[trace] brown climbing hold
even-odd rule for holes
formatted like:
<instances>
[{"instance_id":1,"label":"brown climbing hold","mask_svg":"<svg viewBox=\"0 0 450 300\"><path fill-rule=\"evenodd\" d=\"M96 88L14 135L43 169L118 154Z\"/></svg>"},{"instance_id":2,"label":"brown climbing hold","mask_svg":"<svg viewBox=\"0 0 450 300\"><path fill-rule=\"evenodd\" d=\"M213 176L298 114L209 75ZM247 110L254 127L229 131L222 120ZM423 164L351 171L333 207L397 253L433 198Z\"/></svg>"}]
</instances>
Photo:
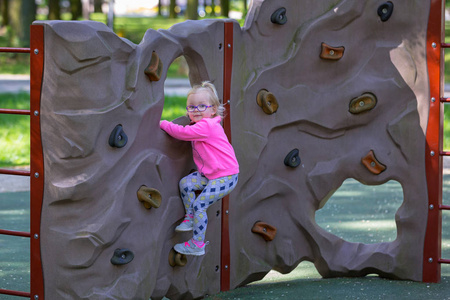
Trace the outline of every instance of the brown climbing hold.
<instances>
[{"instance_id":1,"label":"brown climbing hold","mask_svg":"<svg viewBox=\"0 0 450 300\"><path fill-rule=\"evenodd\" d=\"M159 191L155 189L148 187L144 185L139 188L139 189L137 193L138 200L143 203L144 207L148 209L152 208L157 208L160 206L162 199L161 195Z\"/></svg>"},{"instance_id":2,"label":"brown climbing hold","mask_svg":"<svg viewBox=\"0 0 450 300\"><path fill-rule=\"evenodd\" d=\"M366 93L364 94L351 100L349 106L349 112L353 114L358 114L372 109L376 106L377 102L377 99L375 95L370 93Z\"/></svg>"},{"instance_id":3,"label":"brown climbing hold","mask_svg":"<svg viewBox=\"0 0 450 300\"><path fill-rule=\"evenodd\" d=\"M187 259L186 255L178 253L172 248L169 253L169 265L172 267L178 266L182 267L186 265L187 261Z\"/></svg>"},{"instance_id":4,"label":"brown climbing hold","mask_svg":"<svg viewBox=\"0 0 450 300\"><path fill-rule=\"evenodd\" d=\"M278 108L278 103L276 97L270 92L264 89L262 89L258 92L257 96L257 100L256 98L257 103L263 110L266 114L272 114L276 112Z\"/></svg>"},{"instance_id":5,"label":"brown climbing hold","mask_svg":"<svg viewBox=\"0 0 450 300\"><path fill-rule=\"evenodd\" d=\"M342 58L344 53L345 48L342 46L338 47L334 47L330 46L325 43L323 43L321 44L322 48L320 58L330 60L338 60Z\"/></svg>"},{"instance_id":6,"label":"brown climbing hold","mask_svg":"<svg viewBox=\"0 0 450 300\"><path fill-rule=\"evenodd\" d=\"M370 150L368 154L364 157L363 157L361 161L366 168L371 172L376 175L378 175L383 172L386 168L386 166L382 164L377 160L373 151L374 150Z\"/></svg>"},{"instance_id":7,"label":"brown climbing hold","mask_svg":"<svg viewBox=\"0 0 450 300\"><path fill-rule=\"evenodd\" d=\"M149 77L150 81L159 81L161 77L162 72L163 64L161 60L155 51L153 51L150 63L149 64L144 71L145 74Z\"/></svg>"},{"instance_id":8,"label":"brown climbing hold","mask_svg":"<svg viewBox=\"0 0 450 300\"><path fill-rule=\"evenodd\" d=\"M259 221L255 223L251 231L254 233L261 235L266 241L272 241L275 237L277 229L273 226L269 224Z\"/></svg>"}]
</instances>

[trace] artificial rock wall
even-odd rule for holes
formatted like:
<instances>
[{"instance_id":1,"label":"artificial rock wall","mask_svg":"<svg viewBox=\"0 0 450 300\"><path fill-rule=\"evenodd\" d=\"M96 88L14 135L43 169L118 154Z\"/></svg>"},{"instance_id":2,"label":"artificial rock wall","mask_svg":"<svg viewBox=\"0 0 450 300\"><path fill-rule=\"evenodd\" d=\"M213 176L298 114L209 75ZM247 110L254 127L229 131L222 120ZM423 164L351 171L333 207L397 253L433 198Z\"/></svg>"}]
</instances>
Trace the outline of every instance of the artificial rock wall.
<instances>
[{"instance_id":1,"label":"artificial rock wall","mask_svg":"<svg viewBox=\"0 0 450 300\"><path fill-rule=\"evenodd\" d=\"M233 22L233 55L230 104L231 133L241 170L239 185L230 196L229 212L231 289L259 279L272 269L288 273L304 260L313 261L321 276L363 276L371 272L390 278L422 280L422 252L427 214L427 192L424 156L429 97L425 45L430 1L416 0L380 1L368 0L253 1L244 28ZM174 140L158 128L164 101L164 83L168 66L182 54L189 63L191 85L209 79L223 92L224 30L224 20L184 21L167 30L148 30L140 44L136 45L117 36L102 24L94 22L35 22L45 27L45 60L41 105L41 120L45 170L45 184L41 228L41 242L46 299L61 299L177 299L197 298L220 292L221 205L217 203L209 209L208 244L206 256L189 257L185 266L170 266L168 258L174 244L189 239L189 234L174 233L174 228L183 219L184 211L178 193L178 181L194 167L189 143ZM394 242L367 245L347 242L325 231L315 223L314 215L347 178L354 178L364 184L379 185L391 180L397 180L403 188L404 202L396 214L397 238ZM148 209L138 200L137 193L142 185L158 190L161 196L160 207ZM109 138L118 124L124 130ZM184 116L176 122L187 124ZM262 221L262 228L253 226Z\"/></svg>"}]
</instances>

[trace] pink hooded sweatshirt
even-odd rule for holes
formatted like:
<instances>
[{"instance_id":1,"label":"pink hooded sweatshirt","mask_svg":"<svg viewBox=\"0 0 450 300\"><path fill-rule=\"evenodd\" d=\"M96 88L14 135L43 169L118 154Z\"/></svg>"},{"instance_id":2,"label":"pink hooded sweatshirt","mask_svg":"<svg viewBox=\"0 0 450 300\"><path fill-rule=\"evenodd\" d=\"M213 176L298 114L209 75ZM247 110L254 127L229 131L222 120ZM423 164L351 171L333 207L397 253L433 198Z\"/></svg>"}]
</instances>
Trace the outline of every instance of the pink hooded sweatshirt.
<instances>
[{"instance_id":1,"label":"pink hooded sweatshirt","mask_svg":"<svg viewBox=\"0 0 450 300\"><path fill-rule=\"evenodd\" d=\"M233 147L229 142L223 128L220 123L221 117L215 117L213 118L205 118L190 126L182 126L166 121L161 121L160 128L176 139L187 141L192 141L193 159L199 171L209 180L239 173L239 167Z\"/></svg>"}]
</instances>

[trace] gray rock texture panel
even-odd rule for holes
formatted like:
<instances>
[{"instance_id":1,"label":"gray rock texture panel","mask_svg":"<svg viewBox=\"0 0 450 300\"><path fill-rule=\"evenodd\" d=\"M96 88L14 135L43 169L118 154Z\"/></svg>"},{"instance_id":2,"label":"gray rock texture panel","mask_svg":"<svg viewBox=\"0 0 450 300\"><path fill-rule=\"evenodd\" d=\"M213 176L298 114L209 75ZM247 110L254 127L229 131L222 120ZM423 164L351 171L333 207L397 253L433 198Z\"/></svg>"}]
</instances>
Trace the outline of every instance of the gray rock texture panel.
<instances>
[{"instance_id":1,"label":"gray rock texture panel","mask_svg":"<svg viewBox=\"0 0 450 300\"><path fill-rule=\"evenodd\" d=\"M241 168L239 184L230 196L231 289L259 279L272 269L288 273L304 260L312 261L322 277L361 276L371 273L390 278L421 280L423 244L427 217L427 191L424 156L429 92L426 62L426 32L430 2L421 0L394 1L394 12L388 21L382 22L377 13L380 0L287 0L280 1L253 1L243 28L233 21L233 57L230 107L232 139ZM164 101L164 83L168 66L182 54L189 64L191 85L208 79L213 82L221 95L223 91L224 20L184 21L167 30L148 30L140 44L136 45L117 36L101 23L55 21L35 23L45 26L45 60L41 107L41 120L45 170L44 201L42 211L41 243L46 297L50 299L149 299L193 299L220 292L221 203L210 207L207 238L210 242L205 256L189 257L186 267L171 267L168 262L169 253L174 244L188 239L190 235L173 232L185 214L178 191L178 181L194 167L190 144L173 139L158 128ZM404 200L396 214L397 238L394 242L374 244L350 243L322 229L315 223L315 214L348 177L368 185L381 185L390 180L397 180L403 188ZM138 201L136 194L142 184L159 190L162 197L161 207L148 210ZM366 93L374 94L378 102L375 107L358 115L349 112L350 101ZM267 115L256 102L256 96L262 88L276 96L279 107L275 114ZM144 72L154 51L163 64L161 81L150 81ZM257 221L268 223L278 229L275 238L269 242L250 230ZM109 134L120 123L129 140L124 148L114 148L108 145ZM360 162L371 150L386 169L377 176ZM117 266L109 262L116 249L130 249L135 257L129 264ZM339 60L320 59L322 43L346 49ZM300 165L295 168L284 165L285 156L293 149L299 149ZM271 15L282 6L286 8L287 24L272 24ZM188 120L182 116L176 122L187 125Z\"/></svg>"}]
</instances>

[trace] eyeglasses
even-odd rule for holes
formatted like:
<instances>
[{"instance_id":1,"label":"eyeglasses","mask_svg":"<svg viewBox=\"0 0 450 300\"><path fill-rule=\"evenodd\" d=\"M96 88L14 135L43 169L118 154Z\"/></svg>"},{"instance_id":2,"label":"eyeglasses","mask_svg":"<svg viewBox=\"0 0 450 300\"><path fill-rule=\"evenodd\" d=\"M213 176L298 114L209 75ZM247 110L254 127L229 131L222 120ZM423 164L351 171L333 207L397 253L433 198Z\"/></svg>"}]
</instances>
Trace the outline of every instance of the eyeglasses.
<instances>
[{"instance_id":1,"label":"eyeglasses","mask_svg":"<svg viewBox=\"0 0 450 300\"><path fill-rule=\"evenodd\" d=\"M203 104L201 104L197 106L191 105L187 106L186 109L189 112L194 112L196 108L199 112L207 111L206 110L207 108L212 107L212 105L208 105L210 106Z\"/></svg>"}]
</instances>

